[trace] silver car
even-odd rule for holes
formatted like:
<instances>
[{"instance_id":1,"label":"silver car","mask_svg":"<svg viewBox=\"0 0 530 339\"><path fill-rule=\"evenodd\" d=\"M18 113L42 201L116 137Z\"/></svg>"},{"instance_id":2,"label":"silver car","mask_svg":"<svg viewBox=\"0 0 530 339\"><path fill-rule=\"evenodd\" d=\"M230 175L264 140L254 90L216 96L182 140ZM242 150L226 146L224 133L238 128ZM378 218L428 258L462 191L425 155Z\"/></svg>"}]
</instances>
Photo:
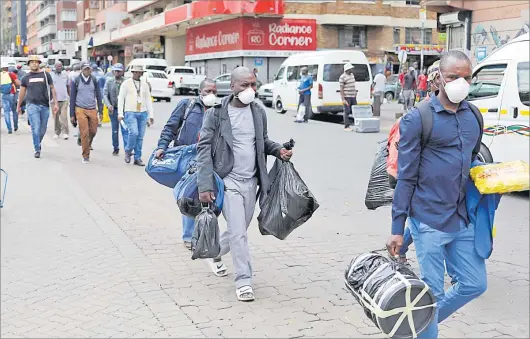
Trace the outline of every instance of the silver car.
<instances>
[{"instance_id":1,"label":"silver car","mask_svg":"<svg viewBox=\"0 0 530 339\"><path fill-rule=\"evenodd\" d=\"M227 96L231 94L232 94L231 83L231 75L230 73L226 73L219 76L214 79L217 89L217 95L220 96ZM258 90L261 87L262 83L258 80L257 82L257 86Z\"/></svg>"}]
</instances>

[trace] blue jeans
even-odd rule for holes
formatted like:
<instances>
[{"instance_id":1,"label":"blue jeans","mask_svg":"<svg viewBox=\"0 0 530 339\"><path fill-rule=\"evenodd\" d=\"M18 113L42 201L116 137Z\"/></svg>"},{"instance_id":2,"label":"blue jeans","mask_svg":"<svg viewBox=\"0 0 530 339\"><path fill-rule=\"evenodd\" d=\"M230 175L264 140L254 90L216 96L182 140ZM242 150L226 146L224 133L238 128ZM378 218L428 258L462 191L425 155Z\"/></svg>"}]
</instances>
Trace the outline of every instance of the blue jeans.
<instances>
[{"instance_id":1,"label":"blue jeans","mask_svg":"<svg viewBox=\"0 0 530 339\"><path fill-rule=\"evenodd\" d=\"M146 125L148 118L148 112L124 112L124 118L125 124L127 125L128 131L128 138L127 142L125 146L125 152L130 153L134 150L134 160L140 160L142 153L142 148L144 136L146 129Z\"/></svg>"},{"instance_id":2,"label":"blue jeans","mask_svg":"<svg viewBox=\"0 0 530 339\"><path fill-rule=\"evenodd\" d=\"M28 118L30 123L32 134L34 148L36 153L41 150L41 142L43 138L46 133L48 121L50 113L49 107L47 106L32 104L27 103L27 107Z\"/></svg>"},{"instance_id":3,"label":"blue jeans","mask_svg":"<svg viewBox=\"0 0 530 339\"><path fill-rule=\"evenodd\" d=\"M6 124L6 126L9 132L12 132L11 117L11 112L13 115L13 119L14 129L17 130L18 128L18 115L16 111L16 108L13 94L2 94L2 103L4 111L4 116Z\"/></svg>"},{"instance_id":4,"label":"blue jeans","mask_svg":"<svg viewBox=\"0 0 530 339\"><path fill-rule=\"evenodd\" d=\"M128 136L128 131L124 128L121 125L118 120L118 111L116 107L113 112L113 114L109 114L111 122L112 136L112 141L113 149L115 150L119 150L119 129L121 129L122 137L124 146L124 150L126 147Z\"/></svg>"},{"instance_id":5,"label":"blue jeans","mask_svg":"<svg viewBox=\"0 0 530 339\"><path fill-rule=\"evenodd\" d=\"M182 218L183 232L182 237L183 241L185 241L190 242L192 237L193 231L194 229L195 219L183 215Z\"/></svg>"},{"instance_id":6,"label":"blue jeans","mask_svg":"<svg viewBox=\"0 0 530 339\"><path fill-rule=\"evenodd\" d=\"M438 338L438 323L444 320L460 308L486 291L487 285L486 261L477 254L474 243L474 226L470 225L455 233L447 233L439 231L410 217L409 226L415 245L417 257L421 273L421 277L431 289L437 301L437 306L434 320L428 326L417 338ZM447 267L456 283L444 292L444 275L445 271L444 260Z\"/></svg>"}]
</instances>

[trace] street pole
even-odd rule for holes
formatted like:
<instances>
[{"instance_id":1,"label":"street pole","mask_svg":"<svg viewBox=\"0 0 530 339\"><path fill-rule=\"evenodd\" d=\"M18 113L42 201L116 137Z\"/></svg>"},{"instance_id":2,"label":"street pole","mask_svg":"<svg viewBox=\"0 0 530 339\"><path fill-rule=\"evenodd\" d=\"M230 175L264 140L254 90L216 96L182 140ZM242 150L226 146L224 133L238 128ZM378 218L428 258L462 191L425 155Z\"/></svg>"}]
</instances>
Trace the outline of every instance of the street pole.
<instances>
[{"instance_id":1,"label":"street pole","mask_svg":"<svg viewBox=\"0 0 530 339\"><path fill-rule=\"evenodd\" d=\"M425 24L423 19L422 21L421 34L421 42L420 61L420 65L421 63L420 69L420 73L423 72L424 58L424 45L425 37L424 28Z\"/></svg>"}]
</instances>

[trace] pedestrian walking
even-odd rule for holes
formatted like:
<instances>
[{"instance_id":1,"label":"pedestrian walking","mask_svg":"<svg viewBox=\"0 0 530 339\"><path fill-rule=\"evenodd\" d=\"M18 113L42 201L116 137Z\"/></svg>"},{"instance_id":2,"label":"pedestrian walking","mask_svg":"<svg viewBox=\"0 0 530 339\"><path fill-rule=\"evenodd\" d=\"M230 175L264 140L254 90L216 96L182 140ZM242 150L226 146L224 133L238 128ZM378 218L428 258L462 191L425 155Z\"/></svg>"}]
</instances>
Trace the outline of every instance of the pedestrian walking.
<instances>
[{"instance_id":1,"label":"pedestrian walking","mask_svg":"<svg viewBox=\"0 0 530 339\"><path fill-rule=\"evenodd\" d=\"M427 83L428 81L427 72L426 70L418 76L418 89L420 97L420 100L424 98L427 94Z\"/></svg>"},{"instance_id":2,"label":"pedestrian walking","mask_svg":"<svg viewBox=\"0 0 530 339\"><path fill-rule=\"evenodd\" d=\"M31 71L22 79L17 108L17 113L22 114L21 104L25 99L26 105L26 109L32 133L33 144L35 153L34 158L40 158L41 154L41 143L43 138L46 133L50 110L50 92L53 99L53 112L55 113L59 110L55 88L53 84L53 80L50 74L40 67L42 63L39 56L33 55L28 57L28 63Z\"/></svg>"},{"instance_id":3,"label":"pedestrian walking","mask_svg":"<svg viewBox=\"0 0 530 339\"><path fill-rule=\"evenodd\" d=\"M54 139L62 137L66 141L69 137L69 106L68 108L70 92L69 83L67 72L63 70L63 66L62 62L58 61L55 64L55 69L51 73L54 85L56 90L59 109L57 113L54 113L55 131Z\"/></svg>"},{"instance_id":4,"label":"pedestrian walking","mask_svg":"<svg viewBox=\"0 0 530 339\"><path fill-rule=\"evenodd\" d=\"M17 69L17 75L20 80L28 73L22 69L22 64L20 63L18 63L16 67Z\"/></svg>"},{"instance_id":5,"label":"pedestrian walking","mask_svg":"<svg viewBox=\"0 0 530 339\"><path fill-rule=\"evenodd\" d=\"M415 100L416 82L414 74L416 73L414 67L410 67L408 73L404 77L403 86L404 108L405 112L408 112L414 105Z\"/></svg>"},{"instance_id":6,"label":"pedestrian walking","mask_svg":"<svg viewBox=\"0 0 530 339\"><path fill-rule=\"evenodd\" d=\"M239 301L254 301L254 293L252 287L252 269L247 231L255 210L257 186L260 187L260 204L262 204L270 185L267 174L266 156L271 155L284 160L289 160L292 155L292 151L284 149L281 145L268 139L266 112L262 106L254 102L257 81L253 73L247 67L238 67L231 73L231 95L223 99L221 105L207 111L202 125L198 147L198 176L199 198L202 203L212 203L216 198L213 193L214 171L224 180L225 188L223 207L223 214L227 222L227 229L220 237L221 251L217 259L206 259L215 276L224 276L228 273L226 267L220 259L231 250L235 274L236 294Z\"/></svg>"},{"instance_id":7,"label":"pedestrian walking","mask_svg":"<svg viewBox=\"0 0 530 339\"><path fill-rule=\"evenodd\" d=\"M202 126L205 111L216 104L216 97L217 91L215 81L210 79L206 79L201 82L199 89L199 95L195 98L180 101L168 120L161 133L158 143L156 155L160 160L171 142L175 146L196 144L199 139L199 133ZM185 247L191 250L191 239L194 228L195 219L182 215L182 237Z\"/></svg>"},{"instance_id":8,"label":"pedestrian walking","mask_svg":"<svg viewBox=\"0 0 530 339\"><path fill-rule=\"evenodd\" d=\"M355 77L353 73L354 66L350 63L346 63L344 66L344 73L340 76L339 81L340 89L340 93L344 108L344 129L349 132L352 131L349 117L352 112L352 106L357 105L357 100L356 98L357 92L355 84ZM354 125L354 118L352 122Z\"/></svg>"},{"instance_id":9,"label":"pedestrian walking","mask_svg":"<svg viewBox=\"0 0 530 339\"><path fill-rule=\"evenodd\" d=\"M313 87L313 76L308 74L308 68L304 66L300 69L301 75L300 82L298 87L299 99L298 104L298 108L303 104L305 108L305 113L302 120L296 119L295 122L303 122L307 123L309 118L311 114L311 90Z\"/></svg>"},{"instance_id":10,"label":"pedestrian walking","mask_svg":"<svg viewBox=\"0 0 530 339\"><path fill-rule=\"evenodd\" d=\"M414 241L422 278L434 293L437 303L435 317L428 327L420 334L418 338L438 338L438 323L444 320L467 303L485 292L487 284L485 261L475 250L475 226L469 222L466 204L466 185L473 156L473 152L481 138L480 125L468 102L464 100L468 94L472 75L472 63L462 51L451 50L441 58L437 82L440 91L429 99L429 104L433 113L433 122L432 134L422 147L422 120L418 109L413 109L401 119L400 130L397 186L395 188L392 211L392 234L387 243L387 247L392 257L398 255L402 246L405 221L409 218L408 226ZM444 278L445 266L455 283L444 293Z\"/></svg>"},{"instance_id":11,"label":"pedestrian walking","mask_svg":"<svg viewBox=\"0 0 530 339\"><path fill-rule=\"evenodd\" d=\"M124 148L125 150L128 137L128 131L118 120L118 97L120 90L120 88L124 80L124 67L121 63L117 63L112 68L113 76L105 83L104 90L103 100L108 109L109 115L111 121L112 135L113 155L115 156L119 155L119 130L121 130Z\"/></svg>"},{"instance_id":12,"label":"pedestrian walking","mask_svg":"<svg viewBox=\"0 0 530 339\"><path fill-rule=\"evenodd\" d=\"M383 75L383 70L380 70L374 78L373 85L374 93L374 97L378 97L380 98L380 102L383 103L385 87L386 85L386 78L384 74Z\"/></svg>"},{"instance_id":13,"label":"pedestrian walking","mask_svg":"<svg viewBox=\"0 0 530 339\"><path fill-rule=\"evenodd\" d=\"M98 114L101 121L103 109L101 92L96 79L91 73L91 68L89 63L83 63L81 74L71 83L70 88L71 97L70 100L70 117L73 125L79 125L79 137L81 142L82 152L82 162L87 165L90 161L90 153L93 140L97 132L98 122Z\"/></svg>"},{"instance_id":14,"label":"pedestrian walking","mask_svg":"<svg viewBox=\"0 0 530 339\"><path fill-rule=\"evenodd\" d=\"M144 136L148 119L151 126L154 122L154 114L149 86L146 81L142 76L144 72L143 66L139 65L131 66L132 78L126 79L121 86L118 98L118 121L124 120L128 130L128 138L125 149L125 162L130 164L133 150L134 152L134 165L141 166L145 166L141 158L142 154L142 149Z\"/></svg>"},{"instance_id":15,"label":"pedestrian walking","mask_svg":"<svg viewBox=\"0 0 530 339\"><path fill-rule=\"evenodd\" d=\"M4 112L4 117L8 131L8 135L13 133L13 127L15 132L18 130L18 115L15 108L15 98L16 90L17 86L20 86L20 82L17 77L17 75L12 72L9 72L9 66L6 62L2 62L1 67L1 75L0 90L2 97L2 105ZM11 122L11 116L13 120L13 126Z\"/></svg>"}]
</instances>

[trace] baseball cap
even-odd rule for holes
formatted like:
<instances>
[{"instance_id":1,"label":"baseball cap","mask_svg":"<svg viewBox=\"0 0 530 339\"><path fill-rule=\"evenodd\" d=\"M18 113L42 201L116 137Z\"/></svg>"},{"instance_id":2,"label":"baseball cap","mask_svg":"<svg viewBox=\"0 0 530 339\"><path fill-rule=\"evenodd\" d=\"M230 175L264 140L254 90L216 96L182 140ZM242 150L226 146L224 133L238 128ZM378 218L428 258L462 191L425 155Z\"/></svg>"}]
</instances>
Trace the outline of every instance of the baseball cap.
<instances>
[{"instance_id":1,"label":"baseball cap","mask_svg":"<svg viewBox=\"0 0 530 339\"><path fill-rule=\"evenodd\" d=\"M87 62L86 62L81 65L81 69L83 70L87 68L91 68L91 65Z\"/></svg>"},{"instance_id":2,"label":"baseball cap","mask_svg":"<svg viewBox=\"0 0 530 339\"><path fill-rule=\"evenodd\" d=\"M124 71L124 67L123 64L119 63L116 63L114 66L113 64L112 71Z\"/></svg>"},{"instance_id":3,"label":"baseball cap","mask_svg":"<svg viewBox=\"0 0 530 339\"><path fill-rule=\"evenodd\" d=\"M414 67L409 67L409 71L411 71L415 70Z\"/></svg>"},{"instance_id":4,"label":"baseball cap","mask_svg":"<svg viewBox=\"0 0 530 339\"><path fill-rule=\"evenodd\" d=\"M344 71L346 71L350 69L352 69L355 67L350 63L346 63L344 66Z\"/></svg>"}]
</instances>

